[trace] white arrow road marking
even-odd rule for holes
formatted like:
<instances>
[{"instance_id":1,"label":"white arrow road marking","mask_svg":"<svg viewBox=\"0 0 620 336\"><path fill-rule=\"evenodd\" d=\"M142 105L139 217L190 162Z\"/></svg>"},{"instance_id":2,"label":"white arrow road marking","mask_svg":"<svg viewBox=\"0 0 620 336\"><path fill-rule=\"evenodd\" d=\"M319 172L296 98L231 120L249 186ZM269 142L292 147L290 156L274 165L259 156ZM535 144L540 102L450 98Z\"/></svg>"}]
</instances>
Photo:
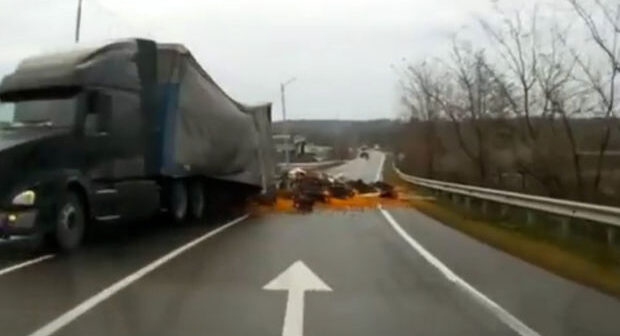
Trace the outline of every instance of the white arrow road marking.
<instances>
[{"instance_id":1,"label":"white arrow road marking","mask_svg":"<svg viewBox=\"0 0 620 336\"><path fill-rule=\"evenodd\" d=\"M277 291L288 291L288 296L284 321L282 336L303 336L304 298L306 291L332 291L332 289L326 284L300 260L294 263L263 287L264 290Z\"/></svg>"}]
</instances>

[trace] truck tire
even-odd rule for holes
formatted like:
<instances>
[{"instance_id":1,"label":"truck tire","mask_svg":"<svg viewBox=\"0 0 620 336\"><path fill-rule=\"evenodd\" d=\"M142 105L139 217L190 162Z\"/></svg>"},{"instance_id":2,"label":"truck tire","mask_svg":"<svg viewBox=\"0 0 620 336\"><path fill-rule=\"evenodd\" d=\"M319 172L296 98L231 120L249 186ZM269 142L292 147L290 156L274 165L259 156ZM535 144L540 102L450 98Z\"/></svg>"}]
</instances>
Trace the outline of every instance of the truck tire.
<instances>
[{"instance_id":1,"label":"truck tire","mask_svg":"<svg viewBox=\"0 0 620 336\"><path fill-rule=\"evenodd\" d=\"M69 191L64 198L59 204L56 216L55 231L55 241L59 249L66 252L73 251L79 247L83 239L86 227L86 218L83 204L80 198L76 193Z\"/></svg>"},{"instance_id":2,"label":"truck tire","mask_svg":"<svg viewBox=\"0 0 620 336\"><path fill-rule=\"evenodd\" d=\"M206 203L205 198L205 194L204 187L202 183L197 181L190 184L189 192L190 212L192 218L198 220L202 219L204 216Z\"/></svg>"},{"instance_id":3,"label":"truck tire","mask_svg":"<svg viewBox=\"0 0 620 336\"><path fill-rule=\"evenodd\" d=\"M183 222L186 220L189 206L188 197L188 193L186 185L183 181L177 180L172 183L170 190L170 203L169 207L170 215L173 221L177 223Z\"/></svg>"}]
</instances>

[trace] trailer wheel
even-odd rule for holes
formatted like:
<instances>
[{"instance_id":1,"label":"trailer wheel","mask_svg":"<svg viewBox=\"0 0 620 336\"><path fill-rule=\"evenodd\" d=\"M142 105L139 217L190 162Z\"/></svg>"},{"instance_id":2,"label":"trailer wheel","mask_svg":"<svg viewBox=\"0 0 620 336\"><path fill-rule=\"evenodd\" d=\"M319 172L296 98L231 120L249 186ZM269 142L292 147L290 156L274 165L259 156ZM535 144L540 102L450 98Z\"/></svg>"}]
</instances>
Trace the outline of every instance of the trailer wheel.
<instances>
[{"instance_id":1,"label":"trailer wheel","mask_svg":"<svg viewBox=\"0 0 620 336\"><path fill-rule=\"evenodd\" d=\"M86 223L86 218L83 204L78 195L73 192L69 191L64 199L59 204L56 217L55 230L55 240L61 250L68 252L76 249L82 242L84 235Z\"/></svg>"},{"instance_id":2,"label":"trailer wheel","mask_svg":"<svg viewBox=\"0 0 620 336\"><path fill-rule=\"evenodd\" d=\"M170 191L170 204L169 208L170 214L173 220L178 223L182 222L186 219L188 210L188 194L186 186L183 181L173 181Z\"/></svg>"},{"instance_id":3,"label":"trailer wheel","mask_svg":"<svg viewBox=\"0 0 620 336\"><path fill-rule=\"evenodd\" d=\"M193 219L202 219L204 215L205 211L205 196L204 187L201 182L193 182L190 186L189 191L190 205L190 209L191 215Z\"/></svg>"}]
</instances>

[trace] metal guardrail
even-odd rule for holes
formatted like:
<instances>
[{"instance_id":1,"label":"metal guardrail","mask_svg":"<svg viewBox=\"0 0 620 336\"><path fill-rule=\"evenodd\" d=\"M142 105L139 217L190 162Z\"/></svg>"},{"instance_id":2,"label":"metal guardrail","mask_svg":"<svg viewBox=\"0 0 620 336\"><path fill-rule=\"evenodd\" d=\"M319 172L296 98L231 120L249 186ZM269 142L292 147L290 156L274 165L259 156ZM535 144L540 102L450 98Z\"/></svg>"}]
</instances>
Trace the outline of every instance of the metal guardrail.
<instances>
[{"instance_id":1,"label":"metal guardrail","mask_svg":"<svg viewBox=\"0 0 620 336\"><path fill-rule=\"evenodd\" d=\"M325 167L337 165L343 163L343 161L333 160L329 160L331 161L310 162L304 163L292 163L288 164L288 167L292 168L313 169L317 169ZM283 168L287 167L287 163L278 163L278 168Z\"/></svg>"},{"instance_id":2,"label":"metal guardrail","mask_svg":"<svg viewBox=\"0 0 620 336\"><path fill-rule=\"evenodd\" d=\"M573 218L577 218L610 225L620 228L620 208L566 200L532 195L461 184L453 183L421 178L405 174L393 165L394 169L400 178L413 184L427 188L484 200L557 215Z\"/></svg>"}]
</instances>

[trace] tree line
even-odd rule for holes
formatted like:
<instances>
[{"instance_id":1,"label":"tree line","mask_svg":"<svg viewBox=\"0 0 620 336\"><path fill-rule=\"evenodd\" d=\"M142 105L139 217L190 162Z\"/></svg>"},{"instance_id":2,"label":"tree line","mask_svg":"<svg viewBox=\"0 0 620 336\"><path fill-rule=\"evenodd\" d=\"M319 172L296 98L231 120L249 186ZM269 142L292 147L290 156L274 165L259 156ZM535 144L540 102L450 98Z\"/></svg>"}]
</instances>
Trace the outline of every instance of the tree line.
<instances>
[{"instance_id":1,"label":"tree line","mask_svg":"<svg viewBox=\"0 0 620 336\"><path fill-rule=\"evenodd\" d=\"M478 20L477 24L491 45L477 45L458 36L453 37L449 56L407 64L398 68L401 80L402 98L409 120L397 149L405 155L401 165L416 175L587 201L610 203L620 203L616 190L620 188L620 122L618 114L618 75L620 71L620 4L616 1L592 0L565 0L566 12L556 19L536 5L529 11L506 12L499 9L494 20Z\"/></svg>"}]
</instances>

